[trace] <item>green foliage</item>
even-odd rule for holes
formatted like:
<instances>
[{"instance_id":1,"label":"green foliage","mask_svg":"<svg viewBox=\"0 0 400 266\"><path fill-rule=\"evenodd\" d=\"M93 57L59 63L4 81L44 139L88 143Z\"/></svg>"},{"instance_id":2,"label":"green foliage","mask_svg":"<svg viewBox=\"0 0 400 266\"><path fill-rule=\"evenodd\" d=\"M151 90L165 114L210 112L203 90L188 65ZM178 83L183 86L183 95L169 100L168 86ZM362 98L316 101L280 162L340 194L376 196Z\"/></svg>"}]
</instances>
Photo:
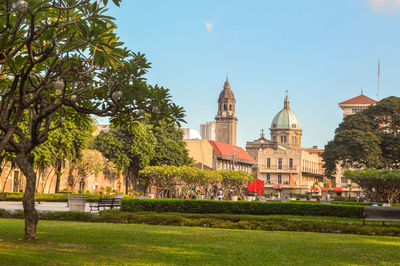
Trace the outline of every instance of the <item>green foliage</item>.
<instances>
[{"instance_id":1,"label":"green foliage","mask_svg":"<svg viewBox=\"0 0 400 266\"><path fill-rule=\"evenodd\" d=\"M84 194L76 193L36 193L35 195L35 199L36 201L47 202L67 202L67 195L87 196L89 202L93 202L97 201L102 197L106 197L111 198L115 196L112 194L94 194L88 193ZM22 201L24 194L19 192L9 192L11 193L7 193L7 201Z\"/></svg>"},{"instance_id":2,"label":"green foliage","mask_svg":"<svg viewBox=\"0 0 400 266\"><path fill-rule=\"evenodd\" d=\"M397 136L400 131L400 98L392 96L384 99L377 103L377 105L369 107L364 111L345 117L343 121L336 130L334 139L325 146L325 151L323 154L323 158L325 165L325 172L328 177L332 177L336 172L337 163L348 167L357 168L386 168L391 169L396 168L400 168L400 138Z\"/></svg>"},{"instance_id":3,"label":"green foliage","mask_svg":"<svg viewBox=\"0 0 400 266\"><path fill-rule=\"evenodd\" d=\"M163 122L158 125L152 127L152 132L156 140L155 152L153 157L150 162L150 165L154 166L167 165L176 166L193 165L193 160L189 156L188 151L185 144L183 134L183 130L175 123L169 123Z\"/></svg>"},{"instance_id":4,"label":"green foliage","mask_svg":"<svg viewBox=\"0 0 400 266\"><path fill-rule=\"evenodd\" d=\"M138 123L134 123L128 124L123 127L114 128L107 132L101 132L96 138L94 142L94 147L99 150L109 159L115 164L120 171L126 170L128 180L136 184L139 171L149 165L172 165L179 166L192 164L192 160L189 156L183 140L183 131L174 123L161 122L158 124L150 124L150 120L148 120Z\"/></svg>"},{"instance_id":5,"label":"green foliage","mask_svg":"<svg viewBox=\"0 0 400 266\"><path fill-rule=\"evenodd\" d=\"M230 191L238 193L246 183L254 179L249 173L243 171L221 170L217 171L209 170L204 170L193 167L185 166L175 167L177 166L149 166L140 171L140 177L142 181L152 184L156 186L174 193L177 188L181 187L185 193L184 197L187 197L187 191L198 196L202 195L206 198L211 198L213 191L219 187L225 191ZM171 194L171 196L176 196L178 195Z\"/></svg>"},{"instance_id":6,"label":"green foliage","mask_svg":"<svg viewBox=\"0 0 400 266\"><path fill-rule=\"evenodd\" d=\"M284 215L329 216L363 218L363 207L356 206L325 204L291 203L265 202L223 201L198 200L160 199L154 199L150 200L142 199L123 199L121 202L121 211L139 212L142 211L167 212L194 213L210 213L241 214L264 215L269 215L273 214Z\"/></svg>"},{"instance_id":7,"label":"green foliage","mask_svg":"<svg viewBox=\"0 0 400 266\"><path fill-rule=\"evenodd\" d=\"M348 179L362 187L365 192L366 196L372 201L392 203L394 199L400 195L400 169L391 170L387 169L365 169L361 170L346 170L343 175Z\"/></svg>"}]
</instances>

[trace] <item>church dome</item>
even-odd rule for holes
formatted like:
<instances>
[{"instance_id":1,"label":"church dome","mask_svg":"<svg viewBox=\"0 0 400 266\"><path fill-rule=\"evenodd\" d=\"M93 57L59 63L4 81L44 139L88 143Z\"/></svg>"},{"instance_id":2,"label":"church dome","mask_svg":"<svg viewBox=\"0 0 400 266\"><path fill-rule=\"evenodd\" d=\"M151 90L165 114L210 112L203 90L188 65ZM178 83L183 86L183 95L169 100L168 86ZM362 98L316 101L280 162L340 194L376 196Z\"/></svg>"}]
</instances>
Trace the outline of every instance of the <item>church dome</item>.
<instances>
[{"instance_id":1,"label":"church dome","mask_svg":"<svg viewBox=\"0 0 400 266\"><path fill-rule=\"evenodd\" d=\"M233 93L231 89L230 83L229 83L228 79L227 79L224 85L224 89L221 92L219 96L219 101L225 99L231 99L235 100L234 94Z\"/></svg>"},{"instance_id":2,"label":"church dome","mask_svg":"<svg viewBox=\"0 0 400 266\"><path fill-rule=\"evenodd\" d=\"M301 129L301 126L300 121L296 114L290 109L288 96L286 95L284 103L284 107L274 118L271 125L271 128L275 128L294 129Z\"/></svg>"}]
</instances>

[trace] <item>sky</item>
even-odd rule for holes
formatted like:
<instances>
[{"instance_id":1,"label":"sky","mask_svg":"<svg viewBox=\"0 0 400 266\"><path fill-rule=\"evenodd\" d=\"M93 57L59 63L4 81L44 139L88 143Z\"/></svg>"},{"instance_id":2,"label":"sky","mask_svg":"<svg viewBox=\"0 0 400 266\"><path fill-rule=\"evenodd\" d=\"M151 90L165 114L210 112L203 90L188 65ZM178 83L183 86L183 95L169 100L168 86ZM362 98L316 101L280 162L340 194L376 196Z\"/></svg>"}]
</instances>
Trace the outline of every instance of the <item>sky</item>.
<instances>
[{"instance_id":1,"label":"sky","mask_svg":"<svg viewBox=\"0 0 400 266\"><path fill-rule=\"evenodd\" d=\"M182 126L199 130L201 123L214 120L217 110L217 99L228 75L236 100L236 114L238 118L237 145L244 147L247 141L258 139L262 128L269 131L273 117L282 109L286 90L288 90L291 108L299 117L303 130L303 147L317 146L321 148L331 139L343 116L342 110L338 106L339 102L360 95L362 87L366 96L377 99L377 64L381 62L380 99L390 96L400 96L400 0L288 0L284 1L260 0L123 0L120 8L110 7L108 14L116 18L117 33L128 49L145 53L152 66L147 76L148 82L169 88L174 102L186 109L186 123Z\"/></svg>"}]
</instances>

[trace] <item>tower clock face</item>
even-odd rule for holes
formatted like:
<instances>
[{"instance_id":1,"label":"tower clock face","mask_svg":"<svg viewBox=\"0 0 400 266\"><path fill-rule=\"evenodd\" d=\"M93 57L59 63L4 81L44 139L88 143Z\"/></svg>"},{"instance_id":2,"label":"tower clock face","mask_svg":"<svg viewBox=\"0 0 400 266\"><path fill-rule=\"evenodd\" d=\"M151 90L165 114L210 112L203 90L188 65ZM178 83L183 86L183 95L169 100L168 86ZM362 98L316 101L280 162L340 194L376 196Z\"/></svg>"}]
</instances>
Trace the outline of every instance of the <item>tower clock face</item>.
<instances>
[{"instance_id":1,"label":"tower clock face","mask_svg":"<svg viewBox=\"0 0 400 266\"><path fill-rule=\"evenodd\" d=\"M226 117L226 112L222 112L222 116L225 117Z\"/></svg>"}]
</instances>

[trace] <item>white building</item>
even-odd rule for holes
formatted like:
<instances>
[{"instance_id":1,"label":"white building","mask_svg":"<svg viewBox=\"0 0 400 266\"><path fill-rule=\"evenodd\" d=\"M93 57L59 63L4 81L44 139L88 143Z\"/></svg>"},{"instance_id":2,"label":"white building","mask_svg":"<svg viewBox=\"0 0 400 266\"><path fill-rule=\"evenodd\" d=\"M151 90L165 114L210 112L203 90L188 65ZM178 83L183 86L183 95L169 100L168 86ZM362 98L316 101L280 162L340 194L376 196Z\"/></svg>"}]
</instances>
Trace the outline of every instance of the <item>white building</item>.
<instances>
[{"instance_id":1,"label":"white building","mask_svg":"<svg viewBox=\"0 0 400 266\"><path fill-rule=\"evenodd\" d=\"M211 121L200 125L200 134L202 138L202 139L215 141L216 139L216 123L215 121Z\"/></svg>"}]
</instances>

